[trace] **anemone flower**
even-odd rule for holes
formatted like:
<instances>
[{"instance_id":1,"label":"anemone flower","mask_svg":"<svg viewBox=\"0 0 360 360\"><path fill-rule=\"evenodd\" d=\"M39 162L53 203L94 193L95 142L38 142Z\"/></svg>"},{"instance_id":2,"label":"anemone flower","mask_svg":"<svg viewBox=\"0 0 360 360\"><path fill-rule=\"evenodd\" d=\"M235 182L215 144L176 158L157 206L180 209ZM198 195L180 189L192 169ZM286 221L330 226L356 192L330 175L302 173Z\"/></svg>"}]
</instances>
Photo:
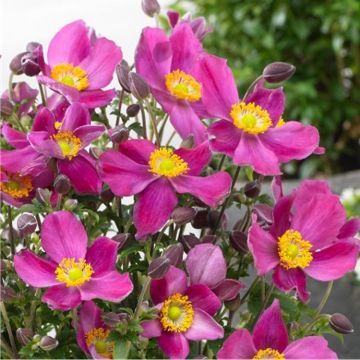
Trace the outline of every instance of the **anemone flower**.
<instances>
[{"instance_id":1,"label":"anemone flower","mask_svg":"<svg viewBox=\"0 0 360 360\"><path fill-rule=\"evenodd\" d=\"M273 222L267 232L256 223L256 216L253 217L253 223L249 231L248 242L249 248L253 256L258 275L262 276L273 270L273 282L280 289L284 291L296 290L298 297L303 301L307 301L309 294L306 289L306 275L321 281L327 281L339 279L346 273L354 270L359 252L359 247L351 238L356 230L357 222L347 223L345 210L337 196L331 193L329 186L324 181L308 180L303 182L290 195L279 197L273 210Z\"/></svg>"},{"instance_id":2,"label":"anemone flower","mask_svg":"<svg viewBox=\"0 0 360 360\"><path fill-rule=\"evenodd\" d=\"M43 75L37 77L40 83L48 86L53 90L65 96L70 103L76 102L80 102L91 108L107 105L113 98L116 94L114 90L103 91L102 88L106 86L111 82L116 65L122 60L122 54L121 50L114 42L103 37L94 39L83 20L78 20L64 26L54 37L51 41L48 50L47 57L48 63L43 70Z\"/></svg>"},{"instance_id":3,"label":"anemone flower","mask_svg":"<svg viewBox=\"0 0 360 360\"><path fill-rule=\"evenodd\" d=\"M42 298L43 302L47 303L50 308L65 311L76 307L84 300L89 300L97 298L114 302L119 302L129 295L133 288L128 273L120 274L115 269L117 255L118 243L105 237L99 237L87 248L88 239L85 229L79 220L72 214L66 211L58 211L52 213L45 218L41 228L41 246L50 258L42 258L27 250L23 250L15 256L14 263L15 269L19 277L26 283L36 288L48 288Z\"/></svg>"},{"instance_id":4,"label":"anemone flower","mask_svg":"<svg viewBox=\"0 0 360 360\"><path fill-rule=\"evenodd\" d=\"M207 55L200 59L196 78L202 83L202 102L207 112L213 117L223 119L213 123L208 129L211 151L225 154L232 158L234 163L238 165L250 165L258 174L269 175L281 174L279 165L295 159L299 160L307 157L313 153L322 153L323 149L318 147L319 143L319 133L315 127L292 121L285 122L282 118L285 100L282 88L274 90L266 89L261 80L257 85L254 91L240 101L235 81L230 68L226 65L226 60L212 55Z\"/></svg>"},{"instance_id":5,"label":"anemone flower","mask_svg":"<svg viewBox=\"0 0 360 360\"><path fill-rule=\"evenodd\" d=\"M327 341L321 336L309 336L290 342L289 342L287 329L282 318L279 300L275 299L272 305L266 309L257 322L252 335L251 335L247 329L240 329L233 332L225 342L217 355L217 359L251 359L255 360L264 359L277 359L281 360L290 359L337 359L336 353L329 349Z\"/></svg>"},{"instance_id":6,"label":"anemone flower","mask_svg":"<svg viewBox=\"0 0 360 360\"><path fill-rule=\"evenodd\" d=\"M161 349L168 357L180 359L186 358L189 352L189 340L199 341L202 340L214 340L224 337L224 330L213 318L214 314L218 311L221 306L221 302L218 298L206 285L200 284L188 286L186 275L183 271L173 266L172 265L164 278L157 280L151 280L150 287L150 292L152 300L156 307L159 311L157 319L143 321L141 324L144 330L141 335L149 338L156 337L159 345Z\"/></svg>"},{"instance_id":7,"label":"anemone flower","mask_svg":"<svg viewBox=\"0 0 360 360\"><path fill-rule=\"evenodd\" d=\"M204 177L198 176L210 160L211 156L206 142L192 149L181 148L175 151L166 147L157 148L154 144L146 140L129 140L119 146L119 150L107 150L99 157L99 170L103 181L108 184L112 192L118 196L125 196L138 195L134 208L133 218L137 231L137 238L142 239L148 235L157 232L168 220L178 201L176 193L190 193L208 205L214 207L226 197L230 190L231 178L227 172L220 172Z\"/></svg>"}]
</instances>

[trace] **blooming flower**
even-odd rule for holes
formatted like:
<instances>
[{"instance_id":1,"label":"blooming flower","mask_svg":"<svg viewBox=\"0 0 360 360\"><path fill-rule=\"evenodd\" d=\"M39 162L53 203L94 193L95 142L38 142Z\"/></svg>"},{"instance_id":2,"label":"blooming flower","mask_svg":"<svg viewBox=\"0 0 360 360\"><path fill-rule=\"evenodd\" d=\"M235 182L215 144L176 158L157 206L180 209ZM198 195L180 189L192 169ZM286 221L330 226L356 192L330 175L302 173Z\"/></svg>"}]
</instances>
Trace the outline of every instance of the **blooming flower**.
<instances>
[{"instance_id":1,"label":"blooming flower","mask_svg":"<svg viewBox=\"0 0 360 360\"><path fill-rule=\"evenodd\" d=\"M79 103L73 103L66 111L63 121L59 122L54 116L53 113L46 108L41 109L36 116L32 130L28 135L28 139L34 149L38 152L48 157L57 159L57 167L59 172L69 177L74 188L79 193L99 193L101 189L102 184L95 167L95 160L83 149L88 145L105 131L104 125L91 125L89 112L85 106Z\"/></svg>"},{"instance_id":2,"label":"blooming flower","mask_svg":"<svg viewBox=\"0 0 360 360\"><path fill-rule=\"evenodd\" d=\"M232 158L236 165L251 165L256 172L265 175L273 175L280 174L279 164L295 159L304 159L313 152L320 153L324 150L318 147L319 141L319 134L315 127L292 121L284 122L282 118L285 100L282 89L271 90L263 87L263 82L259 82L254 91L243 100L239 99L235 81L230 68L226 65L226 60L215 56L208 55L201 58L197 73L197 78L202 84L202 101L207 112L212 116L223 119L212 124L208 129L210 140L210 147L213 151L225 154Z\"/></svg>"},{"instance_id":3,"label":"blooming flower","mask_svg":"<svg viewBox=\"0 0 360 360\"><path fill-rule=\"evenodd\" d=\"M79 322L76 333L76 336L79 347L87 354L91 354L93 359L112 358L114 343L108 340L110 334L110 330L104 323L101 318L102 316L102 310L92 301L85 301L81 307L80 311Z\"/></svg>"},{"instance_id":4,"label":"blooming flower","mask_svg":"<svg viewBox=\"0 0 360 360\"><path fill-rule=\"evenodd\" d=\"M191 150L183 148L174 151L167 147L158 148L148 140L129 140L119 146L119 151L109 150L100 155L99 166L102 179L108 184L114 194L118 196L130 196L138 193L138 198L134 207L133 219L137 230L137 238L142 239L147 235L157 232L166 222L169 218L178 201L176 193L189 193L198 198L209 206L215 206L226 197L230 189L231 183L231 177L224 171L203 178L198 175L210 160L210 153L206 142Z\"/></svg>"},{"instance_id":5,"label":"blooming flower","mask_svg":"<svg viewBox=\"0 0 360 360\"><path fill-rule=\"evenodd\" d=\"M280 196L273 210L273 222L268 231L261 229L254 216L248 239L249 248L254 257L255 266L260 277L273 269L273 283L284 292L295 288L300 299L305 302L309 296L306 290L306 275L321 281L328 281L337 279L355 268L359 250L357 244L350 238L354 236L354 221L347 223L345 211L337 196L331 193L328 185L324 181L309 180L303 182L294 192L287 196Z\"/></svg>"},{"instance_id":6,"label":"blooming flower","mask_svg":"<svg viewBox=\"0 0 360 360\"><path fill-rule=\"evenodd\" d=\"M202 84L199 82L194 74L198 61L199 57L203 51L201 44L194 34L189 24L183 23L176 26L169 38L168 38L163 30L158 28L144 28L136 53L135 62L137 72L146 79L150 86L153 94L157 100L162 106L165 112L169 113L171 123L183 139L193 135L197 145L206 139L205 131L205 127L200 120L204 110L201 104L202 92Z\"/></svg>"},{"instance_id":7,"label":"blooming flower","mask_svg":"<svg viewBox=\"0 0 360 360\"><path fill-rule=\"evenodd\" d=\"M308 336L298 340L289 343L287 329L282 319L279 300L275 299L272 305L267 309L264 312L257 322L252 336L247 329L239 329L232 333L229 338L225 341L223 346L217 354L217 359L251 359L255 360L264 359L277 359L281 360L290 359L337 359L336 353L329 349L327 342L322 336Z\"/></svg>"},{"instance_id":8,"label":"blooming flower","mask_svg":"<svg viewBox=\"0 0 360 360\"><path fill-rule=\"evenodd\" d=\"M218 311L221 306L221 302L213 292L205 285L199 284L187 286L187 281L186 274L181 270L172 265L164 278L157 280L151 280L150 289L151 298L159 311L158 319L143 321L141 325L145 331L140 335L147 337L156 337L159 345L162 351L171 358L186 358L189 352L189 347L188 340L200 341L201 340L212 340L222 338L224 334L224 329L211 317Z\"/></svg>"},{"instance_id":9,"label":"blooming flower","mask_svg":"<svg viewBox=\"0 0 360 360\"><path fill-rule=\"evenodd\" d=\"M47 54L48 64L43 71L44 75L38 77L39 81L65 96L69 102L80 102L91 108L107 105L116 94L114 90L100 90L111 82L116 65L122 60L122 53L119 47L116 46L114 42L103 37L94 39L85 24L81 19L64 26L53 38L50 43Z\"/></svg>"},{"instance_id":10,"label":"blooming flower","mask_svg":"<svg viewBox=\"0 0 360 360\"><path fill-rule=\"evenodd\" d=\"M49 288L42 297L42 301L48 304L52 309L67 310L77 307L82 301L97 298L115 302L121 301L132 291L133 286L127 273L121 274L115 271L118 243L105 237L98 237L87 250L87 234L81 222L73 215L66 211L58 211L52 213L45 218L41 228L41 244L50 259L41 258L28 250L24 250L15 256L14 263L17 274L26 283L37 288L47 287Z\"/></svg>"}]
</instances>

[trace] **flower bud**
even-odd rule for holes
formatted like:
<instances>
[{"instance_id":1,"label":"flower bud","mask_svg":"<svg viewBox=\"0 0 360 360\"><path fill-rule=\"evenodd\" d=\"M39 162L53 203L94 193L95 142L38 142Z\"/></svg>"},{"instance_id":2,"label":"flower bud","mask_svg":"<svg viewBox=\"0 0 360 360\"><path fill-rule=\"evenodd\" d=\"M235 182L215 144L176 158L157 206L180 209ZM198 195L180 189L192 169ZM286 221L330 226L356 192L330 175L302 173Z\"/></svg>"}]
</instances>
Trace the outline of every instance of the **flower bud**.
<instances>
[{"instance_id":1,"label":"flower bud","mask_svg":"<svg viewBox=\"0 0 360 360\"><path fill-rule=\"evenodd\" d=\"M1 116L5 117L9 116L13 113L14 109L14 107L12 103L9 100L5 99L0 99L0 106Z\"/></svg>"},{"instance_id":2,"label":"flower bud","mask_svg":"<svg viewBox=\"0 0 360 360\"><path fill-rule=\"evenodd\" d=\"M174 210L171 215L171 219L173 219L174 223L178 225L184 225L189 222L195 217L196 213L195 209L187 207L181 207L174 209Z\"/></svg>"},{"instance_id":3,"label":"flower bud","mask_svg":"<svg viewBox=\"0 0 360 360\"><path fill-rule=\"evenodd\" d=\"M261 189L261 185L257 180L247 183L244 187L244 194L249 198L255 198L259 196Z\"/></svg>"},{"instance_id":4,"label":"flower bud","mask_svg":"<svg viewBox=\"0 0 360 360\"><path fill-rule=\"evenodd\" d=\"M33 54L29 53L25 55L24 55L21 60L22 67L25 74L26 75L31 77L39 74L41 70L36 58L34 58Z\"/></svg>"},{"instance_id":5,"label":"flower bud","mask_svg":"<svg viewBox=\"0 0 360 360\"><path fill-rule=\"evenodd\" d=\"M48 205L50 204L51 192L51 191L47 189L37 188L36 190L36 194L35 196L38 202L43 205Z\"/></svg>"},{"instance_id":6,"label":"flower bud","mask_svg":"<svg viewBox=\"0 0 360 360\"><path fill-rule=\"evenodd\" d=\"M148 270L148 276L149 276L153 279L160 279L164 277L168 271L170 267L171 263L169 259L165 256L161 256L161 257L154 259L150 264Z\"/></svg>"},{"instance_id":7,"label":"flower bud","mask_svg":"<svg viewBox=\"0 0 360 360\"><path fill-rule=\"evenodd\" d=\"M203 236L201 239L201 243L208 243L215 244L217 240L217 236L215 235L210 234Z\"/></svg>"},{"instance_id":8,"label":"flower bud","mask_svg":"<svg viewBox=\"0 0 360 360\"><path fill-rule=\"evenodd\" d=\"M54 183L54 188L56 192L63 195L68 193L69 192L71 188L71 184L70 180L66 175L60 174L55 178Z\"/></svg>"},{"instance_id":9,"label":"flower bud","mask_svg":"<svg viewBox=\"0 0 360 360\"><path fill-rule=\"evenodd\" d=\"M240 231L236 230L235 230L231 232L229 237L231 246L237 251L241 254L245 254L248 253L247 236L246 234Z\"/></svg>"},{"instance_id":10,"label":"flower bud","mask_svg":"<svg viewBox=\"0 0 360 360\"><path fill-rule=\"evenodd\" d=\"M130 72L129 75L129 84L131 92L138 100L142 100L146 98L150 93L150 89L146 81L138 74L134 72Z\"/></svg>"},{"instance_id":11,"label":"flower bud","mask_svg":"<svg viewBox=\"0 0 360 360\"><path fill-rule=\"evenodd\" d=\"M142 2L141 4L143 12L150 17L154 17L155 14L159 14L160 12L160 6L157 0L142 0Z\"/></svg>"},{"instance_id":12,"label":"flower bud","mask_svg":"<svg viewBox=\"0 0 360 360\"><path fill-rule=\"evenodd\" d=\"M234 279L224 279L224 280L214 288L212 290L218 297L221 301L229 301L234 299L239 293L241 289L245 287L245 285L239 281Z\"/></svg>"},{"instance_id":13,"label":"flower bud","mask_svg":"<svg viewBox=\"0 0 360 360\"><path fill-rule=\"evenodd\" d=\"M136 117L140 110L140 105L138 104L132 104L127 107L126 112L129 117Z\"/></svg>"},{"instance_id":14,"label":"flower bud","mask_svg":"<svg viewBox=\"0 0 360 360\"><path fill-rule=\"evenodd\" d=\"M9 287L3 286L0 285L0 301L2 301L6 303L9 303L17 299L17 295L15 291L15 290Z\"/></svg>"},{"instance_id":15,"label":"flower bud","mask_svg":"<svg viewBox=\"0 0 360 360\"><path fill-rule=\"evenodd\" d=\"M115 196L111 190L112 189L106 189L102 191L100 195L102 201L106 203L107 203L111 202L114 198L114 196Z\"/></svg>"},{"instance_id":16,"label":"flower bud","mask_svg":"<svg viewBox=\"0 0 360 360\"><path fill-rule=\"evenodd\" d=\"M40 341L39 343L39 347L45 351L50 351L54 349L59 345L58 340L54 339L53 337L47 336L43 336Z\"/></svg>"},{"instance_id":17,"label":"flower bud","mask_svg":"<svg viewBox=\"0 0 360 360\"><path fill-rule=\"evenodd\" d=\"M282 62L275 62L266 66L263 71L263 78L269 83L279 83L287 80L291 78L295 72L296 71L296 67L288 63Z\"/></svg>"},{"instance_id":18,"label":"flower bud","mask_svg":"<svg viewBox=\"0 0 360 360\"><path fill-rule=\"evenodd\" d=\"M193 234L189 234L191 235L183 235L180 239L181 244L183 245L184 249L184 250L187 254L192 248L201 243L199 239Z\"/></svg>"},{"instance_id":19,"label":"flower bud","mask_svg":"<svg viewBox=\"0 0 360 360\"><path fill-rule=\"evenodd\" d=\"M23 213L18 217L17 222L17 227L21 235L24 236L32 234L35 230L37 226L37 222L35 216L31 214L25 213Z\"/></svg>"},{"instance_id":20,"label":"flower bud","mask_svg":"<svg viewBox=\"0 0 360 360\"><path fill-rule=\"evenodd\" d=\"M15 75L19 75L23 74L23 70L22 61L23 56L28 54L28 52L22 52L14 57L11 61L9 65L10 69Z\"/></svg>"},{"instance_id":21,"label":"flower bud","mask_svg":"<svg viewBox=\"0 0 360 360\"><path fill-rule=\"evenodd\" d=\"M164 256L169 259L171 265L175 266L175 267L179 266L182 260L183 256L183 245L180 243L172 245L164 252L163 256Z\"/></svg>"},{"instance_id":22,"label":"flower bud","mask_svg":"<svg viewBox=\"0 0 360 360\"><path fill-rule=\"evenodd\" d=\"M192 221L192 226L197 229L201 229L207 227L208 227L208 215L209 211L207 210L199 210L201 211L197 211Z\"/></svg>"},{"instance_id":23,"label":"flower bud","mask_svg":"<svg viewBox=\"0 0 360 360\"><path fill-rule=\"evenodd\" d=\"M64 201L63 209L68 211L72 211L73 210L77 207L78 203L78 200L74 199L66 199L65 203Z\"/></svg>"},{"instance_id":24,"label":"flower bud","mask_svg":"<svg viewBox=\"0 0 360 360\"><path fill-rule=\"evenodd\" d=\"M26 50L31 53L35 51L35 50L41 46L41 44L36 42L29 42L26 47Z\"/></svg>"},{"instance_id":25,"label":"flower bud","mask_svg":"<svg viewBox=\"0 0 360 360\"><path fill-rule=\"evenodd\" d=\"M213 228L216 224L218 220L220 213L219 211L215 210L210 210L208 213L207 217L207 221L208 227ZM220 223L219 228L223 228L226 227L226 219L225 214L222 214L222 215Z\"/></svg>"},{"instance_id":26,"label":"flower bud","mask_svg":"<svg viewBox=\"0 0 360 360\"><path fill-rule=\"evenodd\" d=\"M233 299L229 301L225 301L224 304L226 308L233 312L237 310L240 306L241 305L240 296L238 295Z\"/></svg>"},{"instance_id":27,"label":"flower bud","mask_svg":"<svg viewBox=\"0 0 360 360\"><path fill-rule=\"evenodd\" d=\"M109 312L103 314L102 319L106 325L112 328L114 328L116 327L122 322L130 320L130 318L129 314L125 313L119 313Z\"/></svg>"},{"instance_id":28,"label":"flower bud","mask_svg":"<svg viewBox=\"0 0 360 360\"><path fill-rule=\"evenodd\" d=\"M32 118L27 114L23 114L20 119L21 124L25 127L30 127L32 123Z\"/></svg>"},{"instance_id":29,"label":"flower bud","mask_svg":"<svg viewBox=\"0 0 360 360\"><path fill-rule=\"evenodd\" d=\"M126 92L130 93L129 77L130 67L126 61L122 59L121 63L116 66L116 72L118 80L121 86Z\"/></svg>"},{"instance_id":30,"label":"flower bud","mask_svg":"<svg viewBox=\"0 0 360 360\"><path fill-rule=\"evenodd\" d=\"M354 332L354 329L352 324L348 318L344 315L340 313L334 313L330 318L329 323L332 328L337 332L341 334L349 334Z\"/></svg>"},{"instance_id":31,"label":"flower bud","mask_svg":"<svg viewBox=\"0 0 360 360\"><path fill-rule=\"evenodd\" d=\"M118 234L113 237L112 236L112 241L113 240L119 243L118 250L122 249L129 245L132 239L132 235L129 233L121 233L123 234Z\"/></svg>"},{"instance_id":32,"label":"flower bud","mask_svg":"<svg viewBox=\"0 0 360 360\"><path fill-rule=\"evenodd\" d=\"M16 331L16 337L19 343L23 346L27 345L32 339L34 335L33 331L29 328L18 328Z\"/></svg>"},{"instance_id":33,"label":"flower bud","mask_svg":"<svg viewBox=\"0 0 360 360\"><path fill-rule=\"evenodd\" d=\"M113 143L118 144L122 143L128 140L129 136L129 129L123 125L119 125L114 128L109 130L108 132L109 136L110 139Z\"/></svg>"}]
</instances>

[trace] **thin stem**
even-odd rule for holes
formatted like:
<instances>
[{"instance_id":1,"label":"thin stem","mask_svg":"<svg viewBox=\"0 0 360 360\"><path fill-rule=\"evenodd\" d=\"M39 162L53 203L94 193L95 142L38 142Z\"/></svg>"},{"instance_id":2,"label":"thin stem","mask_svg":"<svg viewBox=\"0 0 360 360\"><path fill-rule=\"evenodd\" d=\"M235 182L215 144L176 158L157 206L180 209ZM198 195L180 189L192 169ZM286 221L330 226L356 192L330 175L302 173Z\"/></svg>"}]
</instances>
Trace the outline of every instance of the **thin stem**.
<instances>
[{"instance_id":1,"label":"thin stem","mask_svg":"<svg viewBox=\"0 0 360 360\"><path fill-rule=\"evenodd\" d=\"M141 309L141 306L143 302L147 291L150 284L151 279L149 276L146 280L146 281L142 288L141 292L139 296L138 303L135 311L134 318L135 320L139 318L140 313Z\"/></svg>"},{"instance_id":2,"label":"thin stem","mask_svg":"<svg viewBox=\"0 0 360 360\"><path fill-rule=\"evenodd\" d=\"M9 78L8 86L8 90L9 94L8 93L9 101L12 101L13 99L13 88L12 83L13 85L13 79L15 74L12 72L11 71Z\"/></svg>"},{"instance_id":3,"label":"thin stem","mask_svg":"<svg viewBox=\"0 0 360 360\"><path fill-rule=\"evenodd\" d=\"M155 136L156 142L156 143L159 147L161 142L160 139L159 134L157 128L155 116L151 108L151 104L147 101L146 102L148 111L150 115L150 117L152 124Z\"/></svg>"},{"instance_id":4,"label":"thin stem","mask_svg":"<svg viewBox=\"0 0 360 360\"><path fill-rule=\"evenodd\" d=\"M144 108L142 103L140 102L139 104L140 106L142 122L143 131L143 135L144 139L147 139L147 135L146 120Z\"/></svg>"},{"instance_id":5,"label":"thin stem","mask_svg":"<svg viewBox=\"0 0 360 360\"><path fill-rule=\"evenodd\" d=\"M122 89L120 93L118 109L118 113L116 119L116 126L120 125L119 124L121 110L124 96L124 90Z\"/></svg>"},{"instance_id":6,"label":"thin stem","mask_svg":"<svg viewBox=\"0 0 360 360\"><path fill-rule=\"evenodd\" d=\"M8 208L8 222L9 226L10 244L12 256L13 258L15 255L15 243L13 227L12 220L13 222L12 215L12 211L10 205Z\"/></svg>"},{"instance_id":7,"label":"thin stem","mask_svg":"<svg viewBox=\"0 0 360 360\"><path fill-rule=\"evenodd\" d=\"M167 114L164 119L159 131L160 140L162 140L163 135L165 127L166 124L169 117L169 115Z\"/></svg>"},{"instance_id":8,"label":"thin stem","mask_svg":"<svg viewBox=\"0 0 360 360\"><path fill-rule=\"evenodd\" d=\"M176 134L176 131L173 131L168 140L166 144L166 146L170 146L169 145Z\"/></svg>"},{"instance_id":9,"label":"thin stem","mask_svg":"<svg viewBox=\"0 0 360 360\"><path fill-rule=\"evenodd\" d=\"M15 356L15 358L18 358L18 356L15 342L12 331L10 323L5 306L3 302L1 300L0 303L0 310L6 327L10 342L13 353Z\"/></svg>"},{"instance_id":10,"label":"thin stem","mask_svg":"<svg viewBox=\"0 0 360 360\"><path fill-rule=\"evenodd\" d=\"M241 306L245 301L246 299L253 289L257 283L260 278L261 277L256 277L244 295L241 299L240 304Z\"/></svg>"},{"instance_id":11,"label":"thin stem","mask_svg":"<svg viewBox=\"0 0 360 360\"><path fill-rule=\"evenodd\" d=\"M261 80L263 76L261 75L255 79L251 84L246 91L244 97L243 95L243 99L247 99L246 98L251 92L257 83L257 82Z\"/></svg>"},{"instance_id":12,"label":"thin stem","mask_svg":"<svg viewBox=\"0 0 360 360\"><path fill-rule=\"evenodd\" d=\"M334 281L330 281L328 284L327 288L321 301L318 307L316 312L316 316L318 316L321 312L325 305L331 293L333 286Z\"/></svg>"},{"instance_id":13,"label":"thin stem","mask_svg":"<svg viewBox=\"0 0 360 360\"><path fill-rule=\"evenodd\" d=\"M16 358L15 357L15 355L14 355L12 350L10 346L7 342L3 336L1 336L0 346L6 351L10 359Z\"/></svg>"},{"instance_id":14,"label":"thin stem","mask_svg":"<svg viewBox=\"0 0 360 360\"><path fill-rule=\"evenodd\" d=\"M47 106L47 102L43 87L42 86L39 82L38 84L39 88L42 101L42 103L45 107Z\"/></svg>"},{"instance_id":15,"label":"thin stem","mask_svg":"<svg viewBox=\"0 0 360 360\"><path fill-rule=\"evenodd\" d=\"M226 155L222 155L221 159L218 166L217 170L220 171L226 158Z\"/></svg>"}]
</instances>

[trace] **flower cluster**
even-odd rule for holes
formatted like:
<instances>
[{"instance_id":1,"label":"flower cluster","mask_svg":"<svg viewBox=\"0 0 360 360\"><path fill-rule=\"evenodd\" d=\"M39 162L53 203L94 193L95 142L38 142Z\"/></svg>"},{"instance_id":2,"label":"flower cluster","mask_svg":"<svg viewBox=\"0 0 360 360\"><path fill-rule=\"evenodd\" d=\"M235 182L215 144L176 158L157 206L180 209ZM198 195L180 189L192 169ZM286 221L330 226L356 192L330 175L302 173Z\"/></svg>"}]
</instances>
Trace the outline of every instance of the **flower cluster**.
<instances>
[{"instance_id":1,"label":"flower cluster","mask_svg":"<svg viewBox=\"0 0 360 360\"><path fill-rule=\"evenodd\" d=\"M144 28L138 43L133 66L124 61L120 47L111 40L99 36L81 20L65 25L51 40L45 58L42 45L31 42L11 63L10 87L1 95L1 165L0 194L6 219L2 247L1 313L8 333L2 339L7 357L39 358L53 353L55 358L159 358L216 357L220 359L248 359L337 358L321 334L327 332L351 333L351 325L344 315L332 317L322 312L333 282L355 269L360 247L356 234L360 228L360 219L347 220L344 207L324 180L306 180L288 194L283 193L281 177L283 163L323 154L317 128L286 119L284 89L276 85L293 75L294 67L285 63L271 64L240 98L233 74L225 59L206 52L201 40L212 31L203 19L168 11L169 31L157 27ZM310 322L306 315L315 313L308 304L307 276L329 284L324 298ZM160 10L156 0L143 0L143 9L147 15L157 17ZM13 82L14 76L22 74L36 78L40 91L33 89L25 82ZM260 192L265 176L273 176L272 188L274 201ZM116 72L120 89L106 89ZM229 216L237 218L231 229ZM8 311L14 311L9 321ZM13 334L15 324L17 341Z\"/></svg>"}]
</instances>

